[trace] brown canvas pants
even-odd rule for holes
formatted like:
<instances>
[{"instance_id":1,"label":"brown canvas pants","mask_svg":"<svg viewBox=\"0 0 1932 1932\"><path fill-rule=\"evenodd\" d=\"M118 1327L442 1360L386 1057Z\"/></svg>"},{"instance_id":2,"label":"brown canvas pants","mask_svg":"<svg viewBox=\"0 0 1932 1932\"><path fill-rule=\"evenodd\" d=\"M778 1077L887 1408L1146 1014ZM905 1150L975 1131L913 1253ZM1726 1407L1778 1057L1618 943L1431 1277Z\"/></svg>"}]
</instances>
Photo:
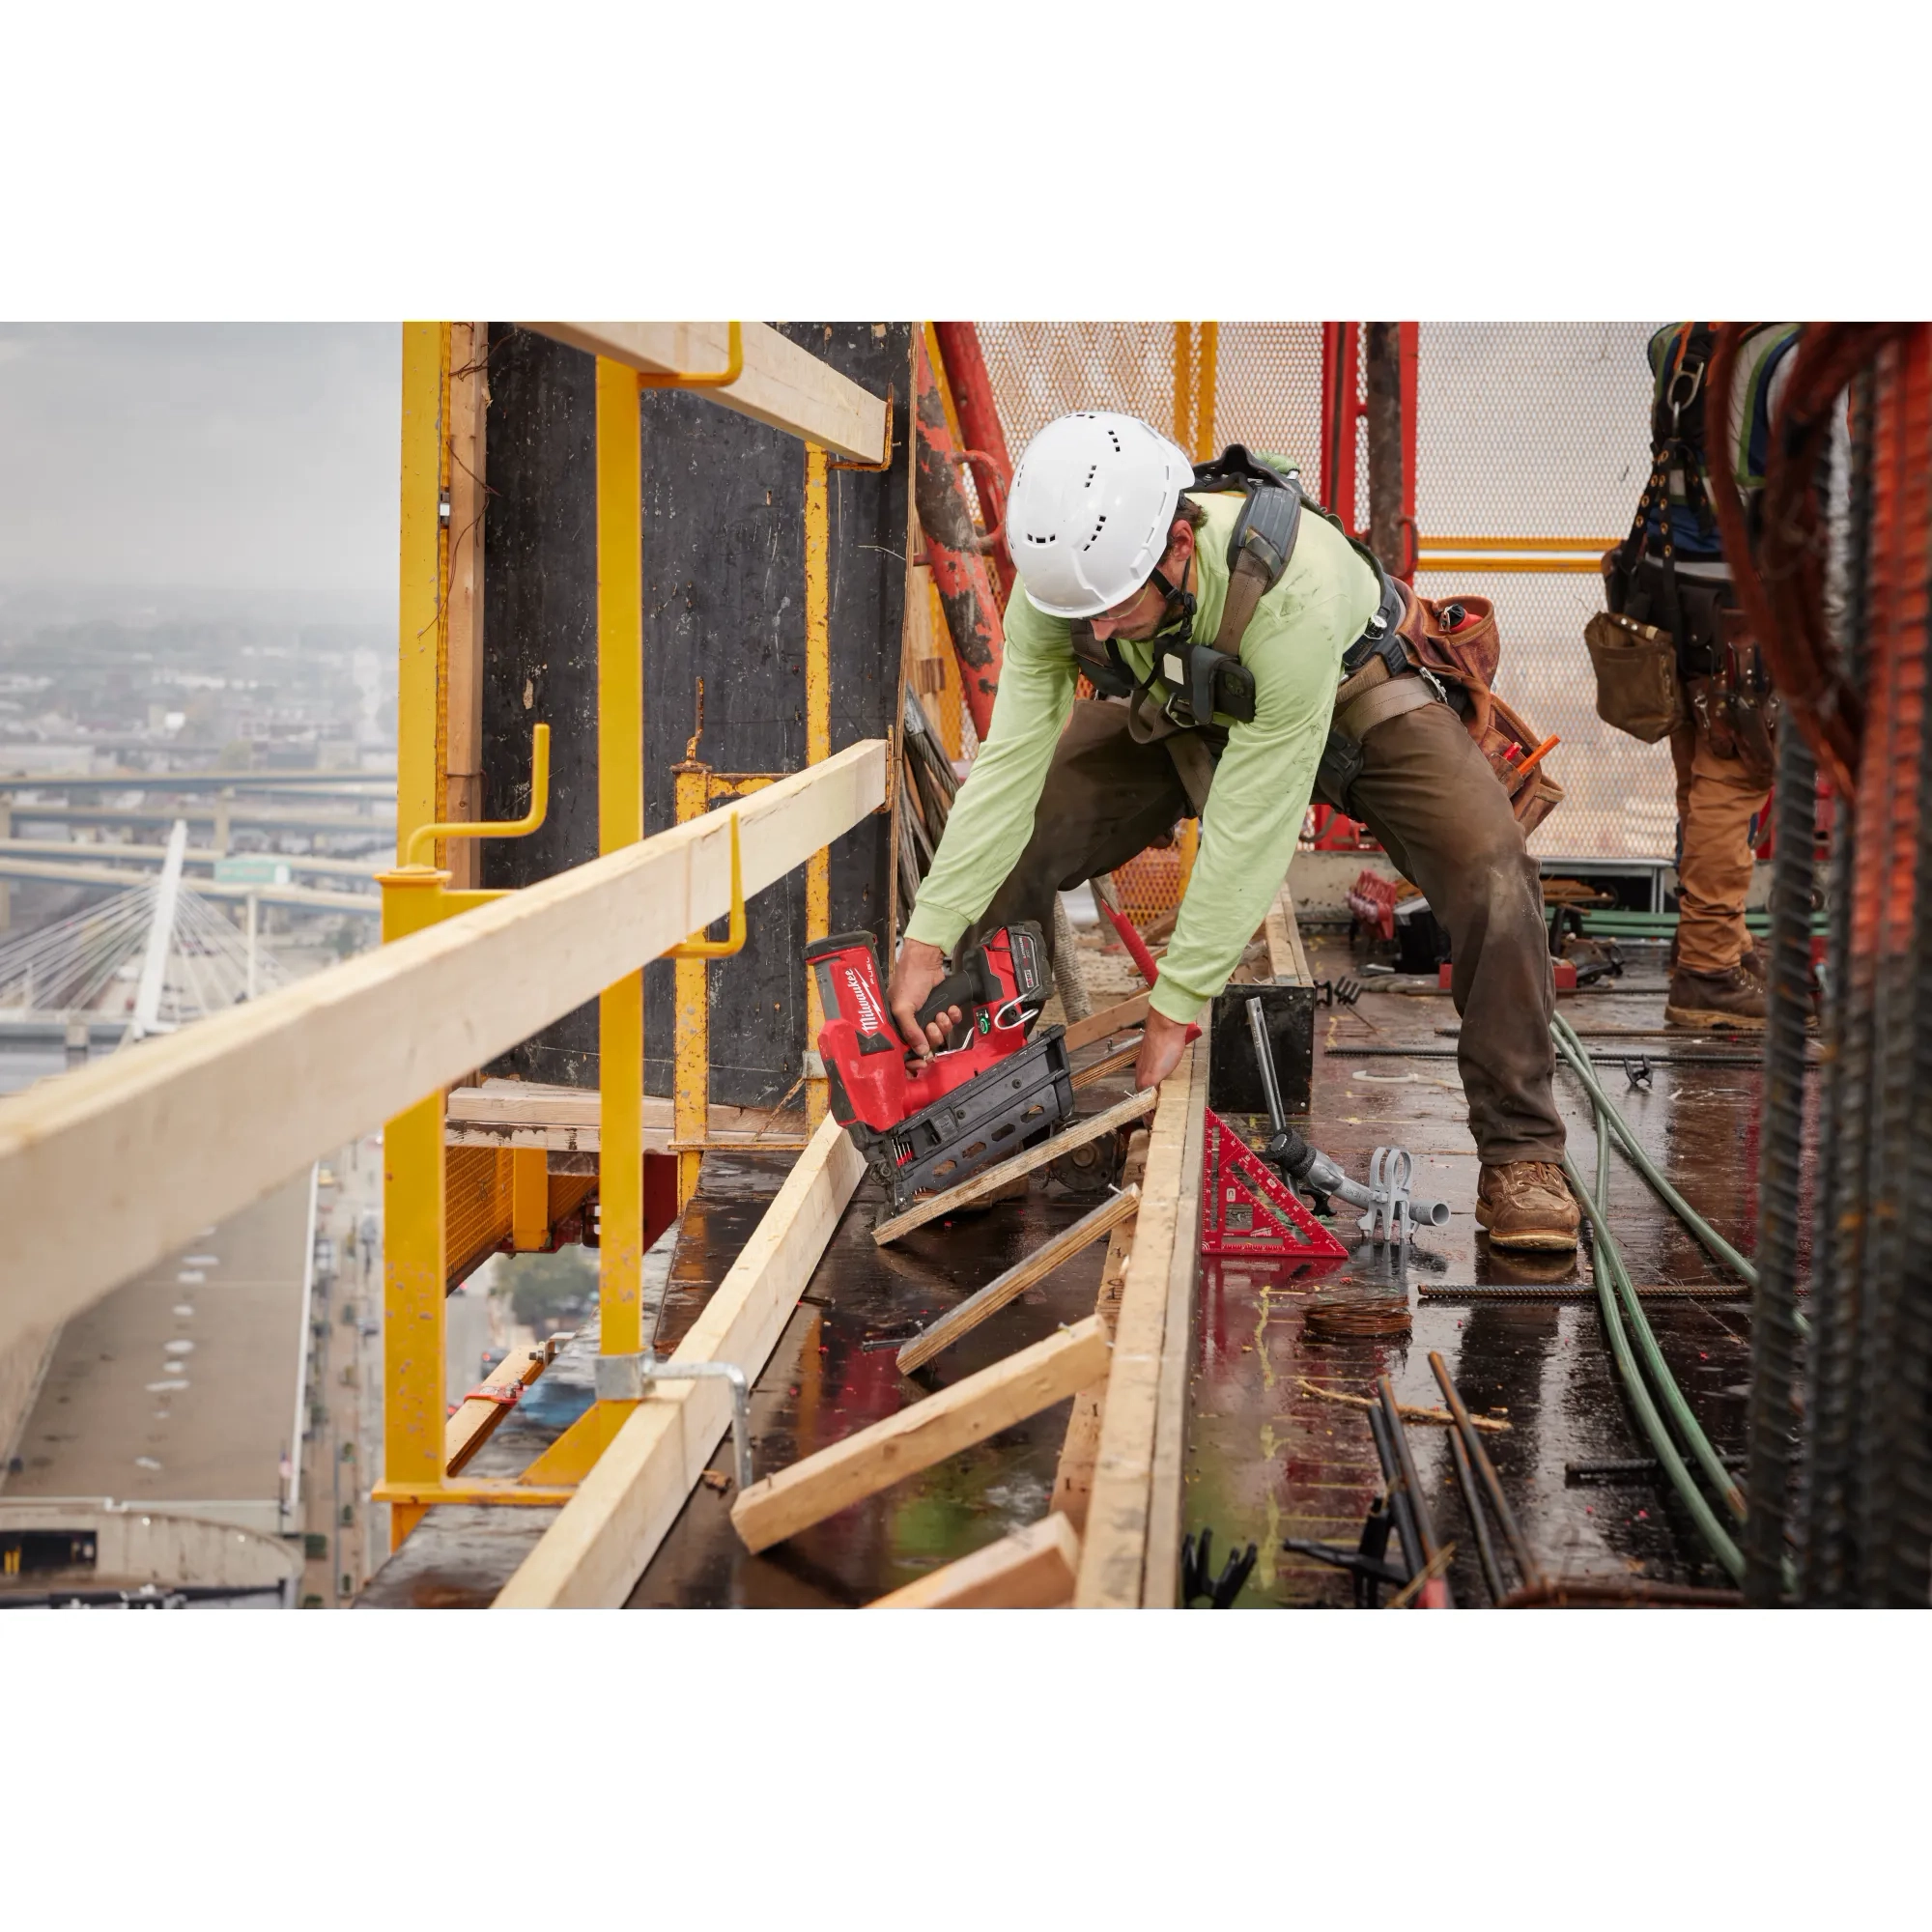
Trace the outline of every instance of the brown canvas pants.
<instances>
[{"instance_id":1,"label":"brown canvas pants","mask_svg":"<svg viewBox=\"0 0 1932 1932\"><path fill-rule=\"evenodd\" d=\"M1346 800L1327 800L1366 823L1399 869L1421 890L1452 938L1452 1000L1462 1019L1458 1057L1473 1134L1484 1164L1561 1159L1566 1137L1551 1093L1553 1050L1548 1030L1554 1000L1539 878L1503 792L1454 712L1434 702L1373 727L1362 742L1363 767ZM1043 786L1031 840L964 947L1009 920L1033 920L1050 936L1055 895L1126 863L1190 808L1171 758L1161 744L1138 745L1129 734L1123 705L1078 701Z\"/></svg>"},{"instance_id":2,"label":"brown canvas pants","mask_svg":"<svg viewBox=\"0 0 1932 1932\"><path fill-rule=\"evenodd\" d=\"M1684 971L1721 975L1736 966L1750 942L1744 915L1754 861L1750 822L1767 805L1770 790L1750 777L1740 758L1720 756L1693 712L1669 737L1675 772L1680 848L1678 867L1680 908L1677 959Z\"/></svg>"}]
</instances>

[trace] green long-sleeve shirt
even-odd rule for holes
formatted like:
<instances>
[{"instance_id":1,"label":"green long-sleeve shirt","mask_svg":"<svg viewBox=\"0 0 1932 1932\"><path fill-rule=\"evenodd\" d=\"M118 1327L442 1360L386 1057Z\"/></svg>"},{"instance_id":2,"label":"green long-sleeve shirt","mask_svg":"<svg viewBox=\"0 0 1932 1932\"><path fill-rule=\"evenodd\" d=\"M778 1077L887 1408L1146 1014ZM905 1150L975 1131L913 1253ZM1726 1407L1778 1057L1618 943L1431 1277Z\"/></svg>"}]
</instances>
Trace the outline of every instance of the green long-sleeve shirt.
<instances>
[{"instance_id":1,"label":"green long-sleeve shirt","mask_svg":"<svg viewBox=\"0 0 1932 1932\"><path fill-rule=\"evenodd\" d=\"M1326 520L1308 511L1301 519L1294 553L1280 582L1262 600L1245 634L1240 658L1256 678L1255 718L1245 724L1216 714L1231 735L1211 786L1194 870L1152 996L1152 1008L1177 1023L1189 1022L1223 988L1286 876L1302 824L1330 719L1342 653L1362 633L1378 605L1378 588L1372 571ZM1066 621L1040 612L1017 583L1006 614L1005 662L989 732L952 810L946 832L906 930L908 937L950 951L987 906L1027 844L1054 750L1072 705L1078 671ZM1208 519L1198 533L1194 639L1210 642L1218 628L1229 580L1226 551L1241 499L1231 494L1198 497ZM1151 645L1122 639L1122 652L1142 678L1151 669Z\"/></svg>"}]
</instances>

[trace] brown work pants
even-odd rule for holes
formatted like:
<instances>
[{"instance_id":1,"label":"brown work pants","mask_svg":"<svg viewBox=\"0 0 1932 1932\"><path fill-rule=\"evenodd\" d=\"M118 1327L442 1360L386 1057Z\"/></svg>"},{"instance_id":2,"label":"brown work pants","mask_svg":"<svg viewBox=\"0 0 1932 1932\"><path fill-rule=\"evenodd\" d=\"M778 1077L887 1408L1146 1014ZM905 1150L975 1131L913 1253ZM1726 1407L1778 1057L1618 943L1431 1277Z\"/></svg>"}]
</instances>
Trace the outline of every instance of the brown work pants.
<instances>
[{"instance_id":1,"label":"brown work pants","mask_svg":"<svg viewBox=\"0 0 1932 1932\"><path fill-rule=\"evenodd\" d=\"M1452 999L1462 1021L1458 1056L1473 1137L1484 1164L1561 1159L1566 1136L1551 1094L1553 1051L1548 1030L1554 1000L1539 877L1503 791L1453 711L1434 702L1376 725L1362 742L1363 766L1346 800L1328 800L1367 824L1400 870L1421 890L1451 937ZM1165 746L1134 742L1121 704L1077 702L1045 781L1029 844L964 946L1010 920L1033 920L1050 937L1055 895L1127 863L1190 808Z\"/></svg>"},{"instance_id":2,"label":"brown work pants","mask_svg":"<svg viewBox=\"0 0 1932 1932\"><path fill-rule=\"evenodd\" d=\"M1752 819L1766 808L1770 790L1751 778L1741 759L1721 756L1692 712L1671 734L1679 828L1678 874L1680 912L1677 959L1681 969L1701 974L1723 974L1736 966L1750 943L1744 913L1753 869Z\"/></svg>"}]
</instances>

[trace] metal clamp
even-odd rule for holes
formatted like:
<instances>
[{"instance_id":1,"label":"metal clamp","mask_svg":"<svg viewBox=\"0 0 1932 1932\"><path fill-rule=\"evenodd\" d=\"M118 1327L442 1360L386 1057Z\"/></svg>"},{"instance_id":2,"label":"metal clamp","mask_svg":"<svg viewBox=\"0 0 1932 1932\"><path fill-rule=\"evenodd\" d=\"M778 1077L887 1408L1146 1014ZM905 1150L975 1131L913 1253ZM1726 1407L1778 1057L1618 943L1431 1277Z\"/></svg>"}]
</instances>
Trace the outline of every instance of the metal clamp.
<instances>
[{"instance_id":1,"label":"metal clamp","mask_svg":"<svg viewBox=\"0 0 1932 1932\"><path fill-rule=\"evenodd\" d=\"M1368 1211L1357 1226L1375 1243L1406 1246L1411 1231L1410 1199L1413 1160L1407 1150L1398 1148L1377 1148L1370 1164Z\"/></svg>"},{"instance_id":2,"label":"metal clamp","mask_svg":"<svg viewBox=\"0 0 1932 1932\"><path fill-rule=\"evenodd\" d=\"M749 1408L750 1384L743 1369L732 1363L698 1361L682 1363L648 1352L630 1354L599 1354L595 1359L595 1395L599 1401L639 1401L644 1397L646 1384L653 1381L722 1379L730 1383L733 1408L732 1427L737 1486L741 1493L753 1485Z\"/></svg>"},{"instance_id":3,"label":"metal clamp","mask_svg":"<svg viewBox=\"0 0 1932 1932\"><path fill-rule=\"evenodd\" d=\"M741 321L729 321L727 325L726 366L720 372L686 371L638 372L639 388L675 388L697 389L724 387L735 384L743 374L744 362L743 326Z\"/></svg>"},{"instance_id":4,"label":"metal clamp","mask_svg":"<svg viewBox=\"0 0 1932 1932\"><path fill-rule=\"evenodd\" d=\"M498 1384L480 1384L469 1391L462 1398L463 1402L477 1401L491 1402L506 1406L514 1406L521 1401L526 1385L519 1381Z\"/></svg>"},{"instance_id":5,"label":"metal clamp","mask_svg":"<svg viewBox=\"0 0 1932 1932\"><path fill-rule=\"evenodd\" d=\"M733 956L742 951L747 941L747 925L742 878L738 813L732 812L729 819L730 871L730 900L728 937L724 942L711 942L695 933L686 943L669 948L663 956L671 959L714 959Z\"/></svg>"},{"instance_id":6,"label":"metal clamp","mask_svg":"<svg viewBox=\"0 0 1932 1932\"><path fill-rule=\"evenodd\" d=\"M426 862L416 859L418 849L439 839L525 837L537 831L545 821L549 796L550 752L550 726L544 723L534 726L533 739L530 810L522 818L514 821L478 821L455 823L434 823L418 827L410 838L404 864L413 867Z\"/></svg>"}]
</instances>

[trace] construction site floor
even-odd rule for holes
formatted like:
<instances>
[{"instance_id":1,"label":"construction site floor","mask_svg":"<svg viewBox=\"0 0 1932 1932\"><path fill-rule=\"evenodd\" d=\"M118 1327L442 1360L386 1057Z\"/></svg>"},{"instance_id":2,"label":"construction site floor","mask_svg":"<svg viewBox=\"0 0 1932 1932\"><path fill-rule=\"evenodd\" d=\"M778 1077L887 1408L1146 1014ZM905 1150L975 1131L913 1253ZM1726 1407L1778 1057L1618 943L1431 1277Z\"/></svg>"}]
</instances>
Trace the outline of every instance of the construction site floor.
<instances>
[{"instance_id":1,"label":"construction site floor","mask_svg":"<svg viewBox=\"0 0 1932 1932\"><path fill-rule=\"evenodd\" d=\"M1492 1251L1472 1218L1479 1169L1456 1069L1453 1005L1423 980L1373 981L1356 1007L1319 1009L1310 1138L1359 1179L1378 1145L1405 1145L1415 1157L1414 1189L1453 1208L1450 1224L1416 1236L1404 1266L1363 1243L1340 1213L1332 1224L1355 1250L1318 1280L1282 1265L1204 1262L1197 1300L1197 1356L1189 1395L1184 1503L1188 1529L1212 1528L1216 1552L1254 1540L1260 1558L1240 1602L1252 1605L1347 1605L1352 1588L1346 1575L1280 1548L1284 1537L1354 1545L1381 1480L1365 1413L1316 1392L1366 1396L1386 1373L1401 1403L1440 1406L1428 1356L1438 1350L1469 1409L1510 1425L1484 1439L1539 1563L1561 1577L1727 1585L1660 1473L1595 1481L1569 1466L1651 1456L1625 1401L1594 1298L1498 1303L1422 1296L1420 1290L1473 1284L1590 1287L1590 1255L1545 1257ZM1665 1032L1661 958L1637 958L1622 982L1561 997L1558 1007L1594 1053L1650 1059L1649 1087L1634 1085L1619 1065L1596 1069L1646 1150L1697 1211L1747 1255L1754 1245L1759 1038ZM1726 1299L1645 1303L1666 1359L1719 1453L1742 1453L1749 1353L1747 1304L1741 1291ZM1611 1152L1609 1224L1638 1285L1734 1283L1658 1201L1621 1152ZM1487 1601L1441 1427L1406 1430L1442 1540L1458 1544L1450 1579L1459 1603ZM1413 1323L1406 1337L1325 1340L1308 1330L1307 1315L1320 1301L1378 1292L1407 1299ZM1555 1086L1578 1171L1595 1176L1595 1144L1588 1097L1560 1064ZM1310 945L1316 980L1358 971L1339 938ZM1709 1055L1710 1065L1674 1064L1678 1054Z\"/></svg>"},{"instance_id":2,"label":"construction site floor","mask_svg":"<svg viewBox=\"0 0 1932 1932\"><path fill-rule=\"evenodd\" d=\"M1479 1170L1454 1058L1456 1018L1450 999L1423 980L1370 980L1357 1006L1320 1009L1309 1137L1358 1178L1378 1146L1402 1145L1415 1157L1414 1190L1451 1205L1449 1225L1417 1236L1404 1263L1362 1241L1343 1213L1330 1222L1353 1252L1320 1274L1289 1264L1204 1262L1198 1285L1184 1469L1186 1528L1212 1528L1216 1553L1254 1540L1260 1558L1239 1602L1253 1605L1345 1605L1351 1598L1347 1576L1280 1548L1286 1536L1353 1545L1381 1481L1363 1410L1329 1398L1365 1395L1385 1372L1404 1404L1439 1405L1427 1355L1439 1350L1470 1409L1509 1426L1484 1438L1539 1563L1562 1578L1724 1584L1661 1476L1641 1472L1608 1483L1571 1465L1646 1458L1590 1298L1497 1303L1421 1293L1486 1284L1589 1290L1589 1253L1543 1258L1492 1252L1472 1219ZM854 1198L752 1396L757 1471L781 1468L1093 1312L1105 1244L1097 1242L912 1378L899 1375L894 1354L911 1334L1044 1241L1091 1206L1043 1188L933 1224L881 1251L870 1238L880 1201L868 1180ZM732 1531L729 1437L630 1596L632 1606L857 1606L1044 1515L1070 1404L1064 1404L753 1557ZM1660 961L1637 958L1623 983L1564 997L1560 1008L1594 1052L1650 1060L1648 1087L1632 1086L1618 1064L1599 1068L1644 1146L1716 1229L1747 1253L1754 1242L1758 1040L1665 1031ZM674 1347L755 1227L786 1170L784 1159L711 1155L681 1229L648 1260L646 1303L663 1303L659 1347ZM365 1605L488 1604L555 1517L554 1510L435 1509L363 1593ZM1742 1452L1749 1336L1742 1291L1717 1299L1646 1303L1664 1353L1720 1453ZM1638 1284L1725 1284L1729 1279L1613 1153L1609 1219ZM470 1465L476 1475L515 1475L589 1403L595 1336L583 1332ZM1407 1433L1444 1541L1458 1545L1449 1578L1460 1603L1484 1602L1483 1583L1452 1476L1446 1430L1416 1424ZM1408 1334L1325 1341L1306 1327L1311 1307L1370 1294L1407 1304ZM1556 1087L1579 1170L1595 1172L1589 1104L1575 1079L1559 1069ZM1313 938L1309 952L1317 980L1358 970L1341 940ZM1124 1072L1082 1094L1084 1112L1127 1092Z\"/></svg>"}]
</instances>

